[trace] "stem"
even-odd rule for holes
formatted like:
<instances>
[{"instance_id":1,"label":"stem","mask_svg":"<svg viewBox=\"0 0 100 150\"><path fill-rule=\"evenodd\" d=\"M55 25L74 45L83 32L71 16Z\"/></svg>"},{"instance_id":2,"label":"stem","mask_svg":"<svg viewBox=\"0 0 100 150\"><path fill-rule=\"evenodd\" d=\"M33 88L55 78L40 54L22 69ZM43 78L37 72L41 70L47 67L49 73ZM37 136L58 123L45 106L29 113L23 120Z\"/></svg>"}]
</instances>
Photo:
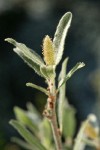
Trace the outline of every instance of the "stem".
<instances>
[{"instance_id":1,"label":"stem","mask_svg":"<svg viewBox=\"0 0 100 150\"><path fill-rule=\"evenodd\" d=\"M56 148L58 150L62 150L61 136L58 130L57 119L56 114L54 109L53 112L54 110L53 115L53 116L50 122L51 122L51 125L52 129L55 142Z\"/></svg>"},{"instance_id":2,"label":"stem","mask_svg":"<svg viewBox=\"0 0 100 150\"><path fill-rule=\"evenodd\" d=\"M49 96L47 100L47 105L43 113L46 118L50 121L52 129L54 140L56 146L56 150L62 150L62 146L61 137L58 127L57 119L56 110L56 94L55 81L50 81L48 82L49 88Z\"/></svg>"}]
</instances>

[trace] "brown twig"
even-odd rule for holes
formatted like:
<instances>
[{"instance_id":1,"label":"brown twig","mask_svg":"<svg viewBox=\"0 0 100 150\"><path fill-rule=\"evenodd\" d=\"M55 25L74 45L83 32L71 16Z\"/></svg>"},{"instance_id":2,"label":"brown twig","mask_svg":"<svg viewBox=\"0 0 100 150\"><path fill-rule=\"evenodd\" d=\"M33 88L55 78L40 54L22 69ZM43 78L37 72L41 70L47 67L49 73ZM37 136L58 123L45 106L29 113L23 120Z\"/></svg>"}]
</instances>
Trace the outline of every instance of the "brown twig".
<instances>
[{"instance_id":1,"label":"brown twig","mask_svg":"<svg viewBox=\"0 0 100 150\"><path fill-rule=\"evenodd\" d=\"M56 112L55 108L56 110L56 94L55 90L56 92L55 87L55 83L50 81L49 80L48 86L49 84L49 91L50 89L49 94L50 92L48 99L47 100L47 104L45 109L43 113L44 116L50 120L48 121L50 121L53 133L53 135L56 147L57 150L62 150L61 133L60 135L57 122L57 117Z\"/></svg>"}]
</instances>

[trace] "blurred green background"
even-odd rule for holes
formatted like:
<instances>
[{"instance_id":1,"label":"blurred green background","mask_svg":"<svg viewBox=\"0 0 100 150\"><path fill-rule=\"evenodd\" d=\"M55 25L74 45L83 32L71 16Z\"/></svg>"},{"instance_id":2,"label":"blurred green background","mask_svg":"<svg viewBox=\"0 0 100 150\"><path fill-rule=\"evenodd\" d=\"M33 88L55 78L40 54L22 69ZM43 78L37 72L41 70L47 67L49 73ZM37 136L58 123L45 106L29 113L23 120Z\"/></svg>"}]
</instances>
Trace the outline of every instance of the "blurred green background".
<instances>
[{"instance_id":1,"label":"blurred green background","mask_svg":"<svg viewBox=\"0 0 100 150\"><path fill-rule=\"evenodd\" d=\"M15 105L25 108L26 102L31 101L41 113L46 102L46 98L44 94L32 89L25 86L26 82L31 82L45 86L43 79L38 77L31 68L28 67L12 50L13 47L4 41L5 38L10 37L15 39L20 42L24 43L31 48L41 55L42 51L42 40L47 33L52 39L59 20L65 12L70 11L73 13L73 17L72 24L67 37L66 41L64 54L63 58L69 56L68 70L73 66L79 61L83 61L86 65L86 67L75 74L67 84L67 94L69 101L77 110L76 117L77 117L78 125L77 127L79 127L81 121L84 120L89 113L93 112L97 115L100 121L100 109L99 111L100 103L100 41L100 1L98 0L48 0L0 0L0 150L20 150L19 147L10 142L10 137L18 134L8 123L11 118L14 118L13 109ZM57 68L57 72L59 72L60 66Z\"/></svg>"}]
</instances>

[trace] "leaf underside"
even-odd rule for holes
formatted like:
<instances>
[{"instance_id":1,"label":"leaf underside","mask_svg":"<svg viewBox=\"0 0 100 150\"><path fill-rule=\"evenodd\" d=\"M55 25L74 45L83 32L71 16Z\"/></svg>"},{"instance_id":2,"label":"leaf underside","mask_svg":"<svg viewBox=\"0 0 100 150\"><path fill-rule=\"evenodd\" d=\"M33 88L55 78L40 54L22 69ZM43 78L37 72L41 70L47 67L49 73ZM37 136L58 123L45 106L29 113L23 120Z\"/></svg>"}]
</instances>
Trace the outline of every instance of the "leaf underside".
<instances>
[{"instance_id":1,"label":"leaf underside","mask_svg":"<svg viewBox=\"0 0 100 150\"><path fill-rule=\"evenodd\" d=\"M16 48L13 49L15 53L16 52L32 69L34 69L37 74L43 77L42 73L40 71L40 66L44 65L44 63L42 59L37 53L30 49L31 48L25 47L27 46L21 43L16 42L15 40L11 38L8 38L4 40L7 41L15 46Z\"/></svg>"}]
</instances>

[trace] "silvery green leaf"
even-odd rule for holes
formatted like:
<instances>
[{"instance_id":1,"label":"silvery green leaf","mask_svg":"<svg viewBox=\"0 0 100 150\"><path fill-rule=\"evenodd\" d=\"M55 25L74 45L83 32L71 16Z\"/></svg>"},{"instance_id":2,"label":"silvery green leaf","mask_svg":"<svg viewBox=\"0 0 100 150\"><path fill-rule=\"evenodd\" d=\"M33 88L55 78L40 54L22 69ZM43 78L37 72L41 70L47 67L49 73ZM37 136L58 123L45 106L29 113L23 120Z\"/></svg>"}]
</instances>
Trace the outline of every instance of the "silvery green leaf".
<instances>
[{"instance_id":1,"label":"silvery green leaf","mask_svg":"<svg viewBox=\"0 0 100 150\"><path fill-rule=\"evenodd\" d=\"M61 132L62 130L63 116L63 106L64 108L63 104L64 106L65 96L66 88L66 84L62 84L64 85L60 88L59 95L59 97L58 102L59 100L58 105L58 120L60 128ZM65 79L67 68L68 58L67 58L63 61L61 71L59 76L59 80L63 79L64 77Z\"/></svg>"},{"instance_id":2,"label":"silvery green leaf","mask_svg":"<svg viewBox=\"0 0 100 150\"><path fill-rule=\"evenodd\" d=\"M36 122L31 119L28 115L27 112L22 109L18 107L14 107L14 112L17 120L21 121L19 122L21 123L31 130L31 131L35 133L36 136L37 134L37 132L38 128ZM34 114L33 115L34 117Z\"/></svg>"},{"instance_id":3,"label":"silvery green leaf","mask_svg":"<svg viewBox=\"0 0 100 150\"><path fill-rule=\"evenodd\" d=\"M67 104L66 100L65 99L63 106L63 123L62 132L65 138L65 139L70 138L72 140L73 137L75 133L76 125L75 112L76 112L74 108L71 106Z\"/></svg>"},{"instance_id":4,"label":"silvery green leaf","mask_svg":"<svg viewBox=\"0 0 100 150\"><path fill-rule=\"evenodd\" d=\"M25 57L21 52L20 53L18 48L14 48L14 51L23 59L26 64L27 62L27 65L33 69L36 73L42 77L43 77L40 71L40 65L39 65L27 57Z\"/></svg>"},{"instance_id":5,"label":"silvery green leaf","mask_svg":"<svg viewBox=\"0 0 100 150\"><path fill-rule=\"evenodd\" d=\"M86 65L82 62L80 62L76 64L67 74L65 78L61 79L59 83L58 90L59 92L60 87L64 84L65 84L68 79L70 79L73 74L79 69L85 66Z\"/></svg>"},{"instance_id":6,"label":"silvery green leaf","mask_svg":"<svg viewBox=\"0 0 100 150\"><path fill-rule=\"evenodd\" d=\"M32 83L26 83L26 86L34 88L46 94L47 95L48 95L48 91L44 88L40 86L38 86Z\"/></svg>"},{"instance_id":7,"label":"silvery green leaf","mask_svg":"<svg viewBox=\"0 0 100 150\"><path fill-rule=\"evenodd\" d=\"M41 66L40 71L41 69L41 72L46 79L54 79L56 75L55 72L55 66Z\"/></svg>"},{"instance_id":8,"label":"silvery green leaf","mask_svg":"<svg viewBox=\"0 0 100 150\"><path fill-rule=\"evenodd\" d=\"M36 62L38 64L40 64L40 62L43 66L44 63L41 57L34 51L29 48L24 44L23 43L19 43L13 39L12 38L8 38L4 40L7 41L15 46L17 48L21 50L19 51L22 51L24 55Z\"/></svg>"},{"instance_id":9,"label":"silvery green leaf","mask_svg":"<svg viewBox=\"0 0 100 150\"><path fill-rule=\"evenodd\" d=\"M32 119L34 115L37 117L35 117L37 121L39 120L40 123L42 120L41 120L41 116L38 110L36 108L31 102L29 102L26 104L26 106L28 110L28 114L30 114L30 118L32 116ZM33 114L35 114L33 115ZM33 119L33 120L35 120Z\"/></svg>"},{"instance_id":10,"label":"silvery green leaf","mask_svg":"<svg viewBox=\"0 0 100 150\"><path fill-rule=\"evenodd\" d=\"M59 22L59 23L56 30L53 41L54 48L56 53L55 57L56 61L56 65L59 63L62 57L64 48L65 39L69 28L71 23L72 17L72 13L70 12L65 13L64 15Z\"/></svg>"},{"instance_id":11,"label":"silvery green leaf","mask_svg":"<svg viewBox=\"0 0 100 150\"><path fill-rule=\"evenodd\" d=\"M35 72L41 76L42 76L41 72L40 71L40 66L43 65L44 65L44 63L42 59L37 53L30 49L31 48L25 47L27 46L21 43L16 42L15 40L11 38L8 38L4 40L7 41L15 46L16 48L13 49L14 51L15 52L28 64L31 68L35 70Z\"/></svg>"},{"instance_id":12,"label":"silvery green leaf","mask_svg":"<svg viewBox=\"0 0 100 150\"><path fill-rule=\"evenodd\" d=\"M50 148L52 144L53 139L52 132L51 128L50 123L45 117L40 124L39 126L40 130L41 140L43 145L48 149L50 149Z\"/></svg>"},{"instance_id":13,"label":"silvery green leaf","mask_svg":"<svg viewBox=\"0 0 100 150\"><path fill-rule=\"evenodd\" d=\"M16 137L12 137L11 140L13 142L19 145L20 146L25 149L32 150L34 149L29 145L29 144L22 140Z\"/></svg>"},{"instance_id":14,"label":"silvery green leaf","mask_svg":"<svg viewBox=\"0 0 100 150\"><path fill-rule=\"evenodd\" d=\"M65 58L62 64L62 66L61 70L59 74L58 81L59 81L66 76L67 70L67 66L69 58L67 58L69 57Z\"/></svg>"},{"instance_id":15,"label":"silvery green leaf","mask_svg":"<svg viewBox=\"0 0 100 150\"><path fill-rule=\"evenodd\" d=\"M28 131L27 128L24 127L20 122L15 120L11 120L10 123L19 133L26 141L28 143L29 143L30 146L34 148L32 149L41 150L46 150L46 149L39 141L39 140Z\"/></svg>"}]
</instances>

